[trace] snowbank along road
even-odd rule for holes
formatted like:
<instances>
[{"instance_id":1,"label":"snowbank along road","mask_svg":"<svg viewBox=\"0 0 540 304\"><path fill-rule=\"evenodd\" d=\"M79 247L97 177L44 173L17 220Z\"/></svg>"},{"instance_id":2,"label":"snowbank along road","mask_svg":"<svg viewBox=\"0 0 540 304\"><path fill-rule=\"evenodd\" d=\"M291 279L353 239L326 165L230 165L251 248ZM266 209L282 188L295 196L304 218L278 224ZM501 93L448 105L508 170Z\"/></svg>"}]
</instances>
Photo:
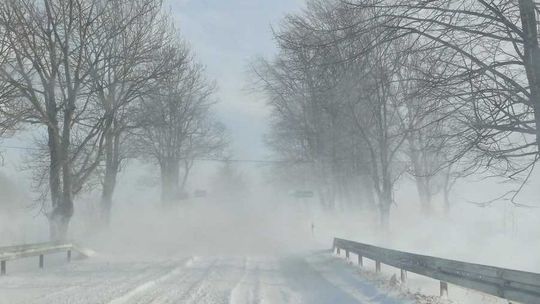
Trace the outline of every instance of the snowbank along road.
<instances>
[{"instance_id":1,"label":"snowbank along road","mask_svg":"<svg viewBox=\"0 0 540 304\"><path fill-rule=\"evenodd\" d=\"M42 271L30 270L26 272L12 273L0 279L0 304L35 303L55 304L92 303L116 304L139 303L232 303L237 304L250 303L299 303L322 304L330 303L351 304L355 303L370 304L397 304L410 303L405 300L394 298L379 290L357 273L355 269L342 260L334 257L328 252L318 252L305 255L294 255L271 257L196 257L146 262L108 262L98 258L47 268Z\"/></svg>"}]
</instances>

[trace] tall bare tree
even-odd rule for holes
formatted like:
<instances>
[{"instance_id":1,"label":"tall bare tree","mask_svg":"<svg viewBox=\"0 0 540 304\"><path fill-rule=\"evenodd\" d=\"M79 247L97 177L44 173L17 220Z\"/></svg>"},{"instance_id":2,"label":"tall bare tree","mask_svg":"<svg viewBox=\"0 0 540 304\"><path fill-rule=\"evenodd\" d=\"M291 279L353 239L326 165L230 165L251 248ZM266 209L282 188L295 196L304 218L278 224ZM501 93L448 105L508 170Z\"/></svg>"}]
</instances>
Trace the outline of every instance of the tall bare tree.
<instances>
[{"instance_id":1,"label":"tall bare tree","mask_svg":"<svg viewBox=\"0 0 540 304\"><path fill-rule=\"evenodd\" d=\"M174 69L167 60L157 61L154 57L159 54L160 49L167 47L168 42L178 39L173 31L169 30L168 18L161 11L161 0L141 0L119 3L100 19L104 32L113 32L120 29L119 34L109 39L96 39L95 48L101 48L106 45L103 58L91 73L91 82L98 101L98 106L104 115L104 164L102 184L101 207L101 219L104 225L109 224L113 195L117 180L117 175L124 160L130 156L129 151L130 130L136 127L135 113L136 103L152 92L161 77L166 77Z\"/></svg>"},{"instance_id":2,"label":"tall bare tree","mask_svg":"<svg viewBox=\"0 0 540 304\"><path fill-rule=\"evenodd\" d=\"M359 14L351 14L340 2L310 1L307 10L301 14L288 16L280 31L276 32L276 39L281 52L273 62L263 62L257 71L276 118L273 144L287 159L302 158L313 162L316 174L324 181L317 185L319 189L329 185L330 201L342 202L349 200L350 189L357 189L359 185L366 189L366 199L371 202L369 193L374 193L383 226L387 227L393 198L394 185L404 169L399 160L399 151L406 138L406 133L401 126L403 96L399 94L399 85L395 81L402 63L402 55L396 52L397 46L384 47L361 58L356 56L357 48L365 42L361 39L351 41L347 45L336 43L341 38L339 33L329 30L358 22L357 18L367 18Z\"/></svg>"},{"instance_id":3,"label":"tall bare tree","mask_svg":"<svg viewBox=\"0 0 540 304\"><path fill-rule=\"evenodd\" d=\"M376 0L372 1L354 1L348 4L350 8L372 12L374 17L351 26L356 29L345 40L360 36L370 31L379 31L384 39L367 43L357 54L368 52L375 44L382 43L405 36L413 37L419 50L438 52L445 55L439 57L439 66L445 66L437 73L432 74L433 82L445 94L454 96L449 101L458 106L464 121L468 121L469 132L464 135L468 142L463 144L465 149L474 148L479 152L475 160L491 166L501 162L504 173L513 174L531 166L537 160L539 131L536 125L540 122L538 78L540 73L538 37L537 4L530 0L514 1L508 0L488 1L478 0L456 1L447 0L427 1L397 1Z\"/></svg>"},{"instance_id":4,"label":"tall bare tree","mask_svg":"<svg viewBox=\"0 0 540 304\"><path fill-rule=\"evenodd\" d=\"M47 182L41 183L43 193L51 199L52 204L46 213L49 220L51 239L66 239L69 222L74 212L73 196L84 188L86 183L100 163L104 140L102 133L105 121L102 113L96 110L95 103L96 99L90 80L91 73L96 70L106 55L107 43L100 43L96 48L96 41L106 41L116 36L124 28L117 28L113 31L103 31L99 21L116 6L126 4L123 0L106 1L96 0L87 1L69 0L8 0L0 4L0 23L6 34L4 40L7 44L9 54L8 61L3 64L0 72L1 80L16 88L18 97L4 104L6 109L5 114L15 119L41 127L46 133L46 154L49 163L38 170L46 170Z\"/></svg>"},{"instance_id":5,"label":"tall bare tree","mask_svg":"<svg viewBox=\"0 0 540 304\"><path fill-rule=\"evenodd\" d=\"M186 181L194 158L219 154L226 144L223 126L215 122L210 115L210 108L214 102L212 96L215 86L205 78L203 67L195 62L189 50L185 44L179 43L163 51L162 56L175 55L170 57L170 64L176 67L174 71L161 81L156 91L150 96L141 102L138 114L140 128L137 132L138 142L137 147L138 153L149 157L158 163L161 172L162 202L166 205L175 201ZM181 182L180 177L182 169L184 174Z\"/></svg>"}]
</instances>

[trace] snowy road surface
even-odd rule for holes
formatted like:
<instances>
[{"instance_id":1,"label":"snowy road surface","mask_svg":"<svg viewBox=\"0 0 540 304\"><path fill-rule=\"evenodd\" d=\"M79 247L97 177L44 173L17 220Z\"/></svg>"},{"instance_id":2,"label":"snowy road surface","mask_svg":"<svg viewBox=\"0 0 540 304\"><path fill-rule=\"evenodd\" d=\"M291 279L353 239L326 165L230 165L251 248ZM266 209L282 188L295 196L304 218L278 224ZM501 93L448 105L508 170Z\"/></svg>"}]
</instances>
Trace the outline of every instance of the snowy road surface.
<instances>
[{"instance_id":1,"label":"snowy road surface","mask_svg":"<svg viewBox=\"0 0 540 304\"><path fill-rule=\"evenodd\" d=\"M295 255L276 257L194 257L162 261L138 262L104 261L97 258L47 268L42 271L30 270L19 273L9 273L7 277L0 278L0 304L35 303L107 303L111 304L134 303L239 303L327 303L402 304L407 302L386 295L360 276L353 267L327 253L318 252L304 255Z\"/></svg>"}]
</instances>

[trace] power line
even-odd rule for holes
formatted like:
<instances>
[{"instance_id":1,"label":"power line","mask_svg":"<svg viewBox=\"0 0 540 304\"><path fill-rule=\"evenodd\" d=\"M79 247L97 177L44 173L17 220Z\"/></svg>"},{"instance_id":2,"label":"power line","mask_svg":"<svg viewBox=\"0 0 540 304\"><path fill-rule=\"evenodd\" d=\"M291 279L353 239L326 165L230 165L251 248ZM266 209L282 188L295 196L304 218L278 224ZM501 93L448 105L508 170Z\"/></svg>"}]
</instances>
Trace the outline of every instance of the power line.
<instances>
[{"instance_id":1,"label":"power line","mask_svg":"<svg viewBox=\"0 0 540 304\"><path fill-rule=\"evenodd\" d=\"M190 160L194 161L205 162L223 162L246 163L274 164L286 164L313 163L313 160L282 160L260 159L239 159L217 158L196 158ZM12 146L1 146L0 144L0 148L8 149L40 151L44 149L32 147ZM344 162L367 163L371 163L368 161L354 161L343 159L339 159L335 162ZM404 163L408 164L408 162L406 161L395 160L394 163Z\"/></svg>"},{"instance_id":2,"label":"power line","mask_svg":"<svg viewBox=\"0 0 540 304\"><path fill-rule=\"evenodd\" d=\"M252 159L239 159L217 158L196 158L192 161L221 162L235 162L242 163L240 162L247 163L307 163L312 161L302 160L274 160ZM27 150L41 150L43 149L33 147L13 146L0 146L1 149Z\"/></svg>"}]
</instances>

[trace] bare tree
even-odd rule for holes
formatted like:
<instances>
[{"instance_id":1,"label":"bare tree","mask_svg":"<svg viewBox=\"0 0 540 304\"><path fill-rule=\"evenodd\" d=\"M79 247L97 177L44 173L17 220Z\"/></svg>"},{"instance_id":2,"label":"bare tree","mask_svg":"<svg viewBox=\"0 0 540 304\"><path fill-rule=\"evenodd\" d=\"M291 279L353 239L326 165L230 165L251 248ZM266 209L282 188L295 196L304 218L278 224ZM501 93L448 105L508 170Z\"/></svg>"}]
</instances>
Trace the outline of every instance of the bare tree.
<instances>
[{"instance_id":1,"label":"bare tree","mask_svg":"<svg viewBox=\"0 0 540 304\"><path fill-rule=\"evenodd\" d=\"M326 6L312 6L304 13L308 16L289 16L274 35L281 53L272 61L261 60L254 65L254 71L258 80L255 86L265 92L274 113L273 132L269 138L269 144L283 159L302 162L299 167L309 170L305 174L315 177L312 181L318 192L321 205L328 209L334 209L345 201L352 200L350 188L358 188L349 183L357 178L357 173L350 169L360 163L353 159L364 149L358 149L358 143L351 143L350 138L342 136L344 132L351 133L350 127L343 115L347 110L343 102L342 76L345 67L341 64L332 64L342 60L341 50L333 48L303 48L303 41L317 41L327 37L317 37L317 30L311 30L298 19L311 18L322 23L336 20L326 15ZM304 166L304 162L310 162L311 168Z\"/></svg>"},{"instance_id":2,"label":"bare tree","mask_svg":"<svg viewBox=\"0 0 540 304\"><path fill-rule=\"evenodd\" d=\"M16 89L18 97L4 104L5 114L14 119L35 125L46 132L46 156L49 162L37 170L46 170L45 174L35 173L48 177L36 186L42 186L42 193L49 193L52 205L46 213L50 223L51 238L57 240L66 238L69 222L74 211L73 196L82 190L99 164L103 145L102 131L104 124L103 115L94 107L95 99L89 80L89 76L103 58L106 44L96 48L94 44L97 38L110 39L119 33L102 30L98 21L113 7L125 1L110 1L93 0L89 1L65 0L9 0L0 4L0 25L6 32L4 40L7 44L9 54L8 61L2 65L0 73L1 79Z\"/></svg>"},{"instance_id":3,"label":"bare tree","mask_svg":"<svg viewBox=\"0 0 540 304\"><path fill-rule=\"evenodd\" d=\"M207 156L220 153L225 144L224 128L212 120L210 109L213 103L212 95L214 91L214 85L206 80L203 67L195 63L187 46L181 43L173 46L163 55L168 56L172 51L171 63L176 69L161 82L155 93L141 102L139 112L139 122L140 128L137 132L138 140L137 149L140 154L148 156L158 163L161 171L162 201L166 205L176 200L181 191L180 187L185 184L193 160L198 157ZM183 180L180 182L180 174L183 163L184 171Z\"/></svg>"},{"instance_id":4,"label":"bare tree","mask_svg":"<svg viewBox=\"0 0 540 304\"><path fill-rule=\"evenodd\" d=\"M435 111L425 122L409 116L402 128L408 130L408 147L420 194L426 206L432 193L428 176L450 164L440 167L440 161L455 162L459 157L467 156L466 169L487 167L511 178L533 167L538 157L538 133L536 125L538 118L538 57L537 4L530 0L518 1L502 0L489 2L480 0L456 1L449 0L431 1L405 1L383 0L361 1L328 1L308 1L308 9L301 14L286 18L288 24L293 24L297 39L288 34L278 36L289 44L288 49L298 49L310 54L337 49L342 60L351 63L373 56L378 57L394 44L406 38L410 42L395 51L398 57L408 56L413 52L421 56L414 67L423 77L423 82L431 91L425 108ZM451 116L451 122L444 122L446 134L429 134L429 126L434 126ZM389 81L406 90L411 79L389 77ZM449 153L439 145L449 141L458 148ZM419 135L423 144L431 145L430 152L419 146ZM323 65L335 65L340 63L329 59ZM432 61L429 67L420 63L427 58ZM519 191L512 191L512 203ZM417 125L409 125L416 120L422 128ZM402 109L400 114L406 114L408 110Z\"/></svg>"},{"instance_id":5,"label":"bare tree","mask_svg":"<svg viewBox=\"0 0 540 304\"><path fill-rule=\"evenodd\" d=\"M124 160L130 156L129 151L130 129L136 128L136 122L133 115L138 102L145 96L150 94L161 77L165 77L174 68L165 60L157 62L154 58L160 49L167 46L167 41L175 40L174 33L169 30L167 18L161 12L161 0L142 0L130 2L119 3L100 19L104 32L114 32L120 29L119 34L112 37L96 37L94 46L99 49L105 44L103 60L92 70L91 77L92 86L104 117L104 163L101 202L101 219L104 225L109 224L113 195L117 180L117 175Z\"/></svg>"},{"instance_id":6,"label":"bare tree","mask_svg":"<svg viewBox=\"0 0 540 304\"><path fill-rule=\"evenodd\" d=\"M382 47L364 57L356 56L358 47L364 43L368 36L342 44L338 43L341 33L329 30L358 22L358 18L366 18L364 12L351 14L344 5L337 2L311 1L306 11L299 15L290 15L276 36L281 52L273 62L262 62L256 70L275 114L276 120L274 127L273 143L287 159L304 158L312 162L317 176L324 180L318 184L319 190L328 184L332 200L339 196L339 201L346 201L351 189L362 185L375 195L382 226L387 227L393 198L394 186L404 169L399 158L401 148L406 139L407 132L402 125L403 95L399 93L401 84L396 81L403 59L398 44Z\"/></svg>"},{"instance_id":7,"label":"bare tree","mask_svg":"<svg viewBox=\"0 0 540 304\"><path fill-rule=\"evenodd\" d=\"M372 12L373 17L351 25L351 34L341 40L355 39L369 32L379 32L381 39L366 42L363 48L358 50L358 55L368 52L377 45L405 36L413 37L416 49L425 52L435 52L441 54L438 59L442 69L431 75L433 84L438 86L441 95L453 96L445 99L458 107L462 122L466 122L468 132L461 132L463 149L475 149L475 161L493 168L500 162L503 174L513 175L530 168L538 157L539 132L537 126L540 121L539 98L540 55L538 41L537 5L532 0L514 1L507 0L489 1L478 0L456 1L447 0L433 1L397 1L376 0L372 1L355 1L346 4L352 9Z\"/></svg>"},{"instance_id":8,"label":"bare tree","mask_svg":"<svg viewBox=\"0 0 540 304\"><path fill-rule=\"evenodd\" d=\"M18 105L9 104L9 101L18 98L17 91L13 85L6 81L0 81L0 136L10 135L16 127L18 123L25 114L23 110L19 108L16 110L12 108ZM0 24L0 67L4 67L8 62L11 54L8 42L7 29ZM17 115L10 115L10 113L17 113Z\"/></svg>"}]
</instances>

